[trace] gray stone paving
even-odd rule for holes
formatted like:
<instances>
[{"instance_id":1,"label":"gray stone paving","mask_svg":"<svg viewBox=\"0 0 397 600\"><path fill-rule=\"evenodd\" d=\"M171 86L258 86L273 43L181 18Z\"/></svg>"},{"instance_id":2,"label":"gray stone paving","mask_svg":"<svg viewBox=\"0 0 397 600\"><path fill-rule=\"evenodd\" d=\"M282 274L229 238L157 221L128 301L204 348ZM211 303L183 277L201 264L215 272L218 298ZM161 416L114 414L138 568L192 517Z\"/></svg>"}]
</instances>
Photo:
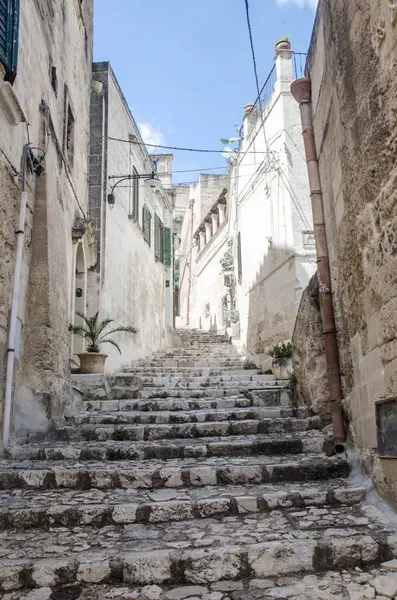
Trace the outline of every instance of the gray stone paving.
<instances>
[{"instance_id":1,"label":"gray stone paving","mask_svg":"<svg viewBox=\"0 0 397 600\"><path fill-rule=\"evenodd\" d=\"M81 599L118 598L140 600L222 600L288 598L295 600L341 598L352 600L397 598L397 536L382 512L366 502L366 488L346 481L349 468L344 456L332 456L329 437L320 430L320 420L291 406L286 386L255 370L245 370L235 348L215 335L183 331L184 346L137 362L128 373L112 376L105 387L100 379L76 377L73 384L81 385L85 408L54 431L53 439L42 442L28 441L0 461L0 599L48 600L55 589L78 585Z\"/></svg>"}]
</instances>

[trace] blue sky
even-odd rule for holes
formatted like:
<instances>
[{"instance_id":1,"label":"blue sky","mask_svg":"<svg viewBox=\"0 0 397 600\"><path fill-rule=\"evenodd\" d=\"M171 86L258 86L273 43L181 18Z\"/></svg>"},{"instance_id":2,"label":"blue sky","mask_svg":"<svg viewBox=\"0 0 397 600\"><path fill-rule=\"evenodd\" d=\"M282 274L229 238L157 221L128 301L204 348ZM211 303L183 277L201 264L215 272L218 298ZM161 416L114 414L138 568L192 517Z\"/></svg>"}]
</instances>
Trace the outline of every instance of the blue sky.
<instances>
[{"instance_id":1,"label":"blue sky","mask_svg":"<svg viewBox=\"0 0 397 600\"><path fill-rule=\"evenodd\" d=\"M110 62L146 141L176 146L217 149L223 147L219 139L236 135L234 124L241 123L243 105L256 99L256 91L243 0L107 0L95 0L94 60ZM277 38L288 35L294 49L299 52L305 52L309 44L315 12L316 0L250 0L250 12L260 83L262 85L273 65L274 45ZM174 170L217 167L227 163L221 155L180 152L174 151ZM190 181L195 178L194 172L174 175L174 182Z\"/></svg>"}]
</instances>

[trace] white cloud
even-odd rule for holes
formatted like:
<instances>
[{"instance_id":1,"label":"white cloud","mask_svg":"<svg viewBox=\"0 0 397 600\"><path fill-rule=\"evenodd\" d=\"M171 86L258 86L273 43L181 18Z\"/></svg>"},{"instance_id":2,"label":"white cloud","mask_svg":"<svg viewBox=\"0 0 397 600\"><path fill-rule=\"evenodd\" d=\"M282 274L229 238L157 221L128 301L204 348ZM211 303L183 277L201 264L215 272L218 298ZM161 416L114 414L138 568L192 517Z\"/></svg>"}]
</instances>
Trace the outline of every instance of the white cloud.
<instances>
[{"instance_id":1,"label":"white cloud","mask_svg":"<svg viewBox=\"0 0 397 600\"><path fill-rule=\"evenodd\" d=\"M301 8L305 6L309 6L313 8L314 10L317 6L318 0L276 0L278 5L282 5L293 4Z\"/></svg>"},{"instance_id":2,"label":"white cloud","mask_svg":"<svg viewBox=\"0 0 397 600\"><path fill-rule=\"evenodd\" d=\"M138 125L143 141L148 144L163 145L165 140L163 133L159 130L157 126L149 123L139 123Z\"/></svg>"}]
</instances>

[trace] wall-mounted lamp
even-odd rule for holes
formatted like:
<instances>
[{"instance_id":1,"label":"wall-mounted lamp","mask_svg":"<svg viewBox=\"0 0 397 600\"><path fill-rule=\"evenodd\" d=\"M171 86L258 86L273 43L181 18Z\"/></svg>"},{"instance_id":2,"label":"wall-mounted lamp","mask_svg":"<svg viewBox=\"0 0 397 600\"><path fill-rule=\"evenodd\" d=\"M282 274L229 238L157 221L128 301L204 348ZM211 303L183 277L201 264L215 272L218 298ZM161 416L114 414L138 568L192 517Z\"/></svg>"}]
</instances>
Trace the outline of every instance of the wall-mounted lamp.
<instances>
[{"instance_id":1,"label":"wall-mounted lamp","mask_svg":"<svg viewBox=\"0 0 397 600\"><path fill-rule=\"evenodd\" d=\"M133 174L121 176L109 176L109 179L119 179L111 188L110 192L107 197L107 199L110 209L114 208L115 202L115 196L114 191L117 186L124 181L129 180L140 179L144 179L144 183L145 187L152 189L153 191L157 191L161 190L162 186L161 182L154 171L150 174Z\"/></svg>"}]
</instances>

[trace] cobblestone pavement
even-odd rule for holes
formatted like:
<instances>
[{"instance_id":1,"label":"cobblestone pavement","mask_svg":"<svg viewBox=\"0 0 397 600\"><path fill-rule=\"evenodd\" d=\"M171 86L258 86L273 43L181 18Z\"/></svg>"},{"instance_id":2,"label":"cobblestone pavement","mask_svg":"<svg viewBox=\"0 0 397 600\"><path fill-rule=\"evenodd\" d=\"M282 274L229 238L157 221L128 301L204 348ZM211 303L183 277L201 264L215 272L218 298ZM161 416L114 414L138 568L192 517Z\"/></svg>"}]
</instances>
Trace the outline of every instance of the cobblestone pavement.
<instances>
[{"instance_id":1,"label":"cobblestone pavement","mask_svg":"<svg viewBox=\"0 0 397 600\"><path fill-rule=\"evenodd\" d=\"M107 390L94 378L74 378L84 396L83 410L70 416L44 443L31 438L0 461L0 597L4 600L66 598L94 599L113 598L144 600L228 600L270 598L316 599L343 598L350 600L397 598L397 535L381 510L367 502L367 489L348 480L349 467L344 457L333 455L329 436L321 430L319 419L291 405L286 386L255 370L245 370L235 348L216 335L182 331L184 346L137 363L128 373L114 375Z\"/></svg>"}]
</instances>

